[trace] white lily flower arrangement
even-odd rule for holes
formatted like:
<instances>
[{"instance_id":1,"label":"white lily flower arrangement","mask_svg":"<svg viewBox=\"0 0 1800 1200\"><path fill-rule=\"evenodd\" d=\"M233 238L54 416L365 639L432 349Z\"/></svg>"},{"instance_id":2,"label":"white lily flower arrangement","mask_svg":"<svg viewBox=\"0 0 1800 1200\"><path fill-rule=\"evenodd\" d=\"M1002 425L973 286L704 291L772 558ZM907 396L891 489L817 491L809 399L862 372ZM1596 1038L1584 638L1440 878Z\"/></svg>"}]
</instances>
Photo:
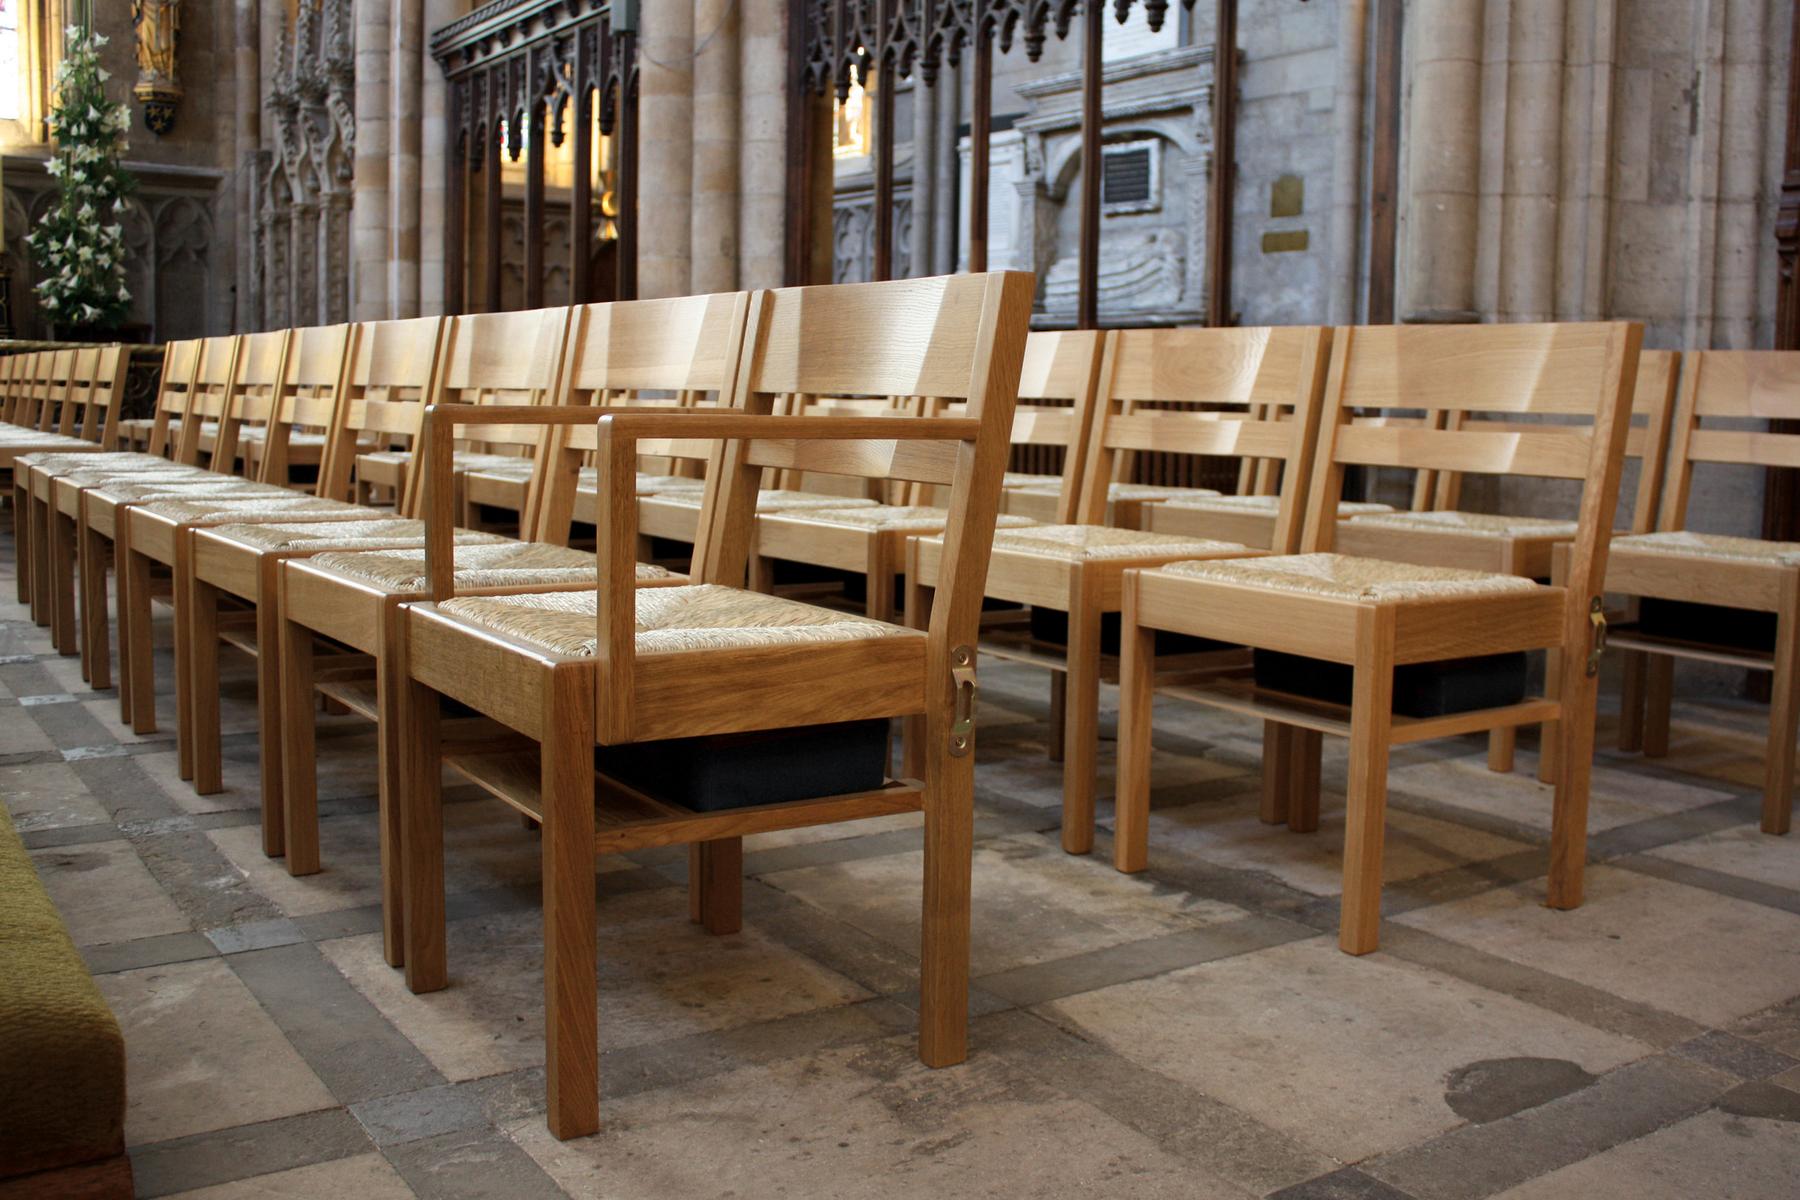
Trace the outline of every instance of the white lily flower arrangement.
<instances>
[{"instance_id":1,"label":"white lily flower arrangement","mask_svg":"<svg viewBox=\"0 0 1800 1200\"><path fill-rule=\"evenodd\" d=\"M120 164L130 120L128 106L109 101L104 86L111 75L100 66L98 52L107 39L77 24L68 28L66 54L57 71L57 99L49 119L58 150L45 167L60 186L57 201L26 240L40 269L36 291L40 307L60 320L109 329L119 324L129 311L131 296L126 278L122 217L126 207L125 197L135 182Z\"/></svg>"}]
</instances>

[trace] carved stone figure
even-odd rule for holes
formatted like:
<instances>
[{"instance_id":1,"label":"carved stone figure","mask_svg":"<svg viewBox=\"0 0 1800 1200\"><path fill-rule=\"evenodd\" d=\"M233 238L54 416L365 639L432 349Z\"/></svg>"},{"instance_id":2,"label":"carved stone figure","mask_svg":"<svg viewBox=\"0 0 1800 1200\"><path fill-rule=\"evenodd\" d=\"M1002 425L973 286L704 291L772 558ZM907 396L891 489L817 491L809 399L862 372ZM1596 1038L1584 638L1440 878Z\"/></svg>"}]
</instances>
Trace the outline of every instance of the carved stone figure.
<instances>
[{"instance_id":1,"label":"carved stone figure","mask_svg":"<svg viewBox=\"0 0 1800 1200\"><path fill-rule=\"evenodd\" d=\"M133 18L136 37L136 55L139 73L133 92L141 107L145 127L158 136L172 130L177 107L183 95L179 80L177 59L181 0L133 0Z\"/></svg>"}]
</instances>

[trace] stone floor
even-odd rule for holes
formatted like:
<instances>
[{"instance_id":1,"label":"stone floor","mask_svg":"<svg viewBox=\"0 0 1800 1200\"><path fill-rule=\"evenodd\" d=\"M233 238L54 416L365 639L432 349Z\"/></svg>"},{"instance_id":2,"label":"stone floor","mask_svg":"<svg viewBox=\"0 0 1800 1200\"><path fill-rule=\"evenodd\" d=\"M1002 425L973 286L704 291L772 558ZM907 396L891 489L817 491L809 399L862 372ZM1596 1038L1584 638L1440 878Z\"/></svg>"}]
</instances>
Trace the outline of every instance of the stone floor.
<instances>
[{"instance_id":1,"label":"stone floor","mask_svg":"<svg viewBox=\"0 0 1800 1200\"><path fill-rule=\"evenodd\" d=\"M1514 775L1489 775L1473 739L1413 749L1395 760L1383 950L1359 961L1335 950L1341 805L1328 795L1322 832L1298 837L1256 821L1259 742L1250 726L1167 700L1159 708L1151 871L1129 879L1109 869L1110 839L1080 860L1057 848L1057 768L1044 760L1045 678L1024 668L985 665L978 787L973 1052L966 1066L929 1072L912 1053L919 854L915 818L759 838L748 848L745 931L710 939L687 923L683 855L644 853L601 863L603 1133L562 1145L543 1126L537 842L504 809L450 792L451 988L415 998L379 956L373 746L366 726L332 718L322 748L324 873L295 880L259 852L251 677L241 664L225 683L228 791L202 799L177 779L170 735L135 739L11 601L10 545L0 550L0 789L126 1034L131 1081L127 1133L141 1195L204 1197L882 1197L923 1195L1446 1199L1794 1197L1800 1173L1800 837L1769 839L1755 830L1761 708L1683 704L1666 761L1603 754L1595 777L1589 901L1572 914L1542 907L1549 803L1527 748ZM1327 747L1327 791L1342 787L1342 746Z\"/></svg>"}]
</instances>

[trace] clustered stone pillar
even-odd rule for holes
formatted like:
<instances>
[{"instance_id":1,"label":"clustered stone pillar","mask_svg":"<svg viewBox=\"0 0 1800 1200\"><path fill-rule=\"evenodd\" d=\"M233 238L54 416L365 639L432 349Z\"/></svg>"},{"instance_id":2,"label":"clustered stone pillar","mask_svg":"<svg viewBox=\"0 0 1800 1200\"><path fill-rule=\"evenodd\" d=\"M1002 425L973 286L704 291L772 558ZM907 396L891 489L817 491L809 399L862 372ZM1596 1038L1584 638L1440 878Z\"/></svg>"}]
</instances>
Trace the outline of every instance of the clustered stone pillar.
<instances>
[{"instance_id":1,"label":"clustered stone pillar","mask_svg":"<svg viewBox=\"0 0 1800 1200\"><path fill-rule=\"evenodd\" d=\"M1475 318L1475 264L1478 211L1483 0L1419 0L1408 9L1409 35L1413 40L1412 84L1406 133L1409 144L1406 183L1410 204L1406 226L1401 310L1406 319L1463 321Z\"/></svg>"},{"instance_id":2,"label":"clustered stone pillar","mask_svg":"<svg viewBox=\"0 0 1800 1200\"><path fill-rule=\"evenodd\" d=\"M395 319L419 316L421 299L421 232L420 225L422 128L423 124L422 83L425 63L417 49L425 40L424 0L393 0L391 31L391 140L389 162L388 279L389 315Z\"/></svg>"},{"instance_id":3,"label":"clustered stone pillar","mask_svg":"<svg viewBox=\"0 0 1800 1200\"><path fill-rule=\"evenodd\" d=\"M693 0L693 25L696 41L691 73L693 91L692 176L689 290L698 293L728 291L737 287L739 160L739 21L737 0Z\"/></svg>"},{"instance_id":4,"label":"clustered stone pillar","mask_svg":"<svg viewBox=\"0 0 1800 1200\"><path fill-rule=\"evenodd\" d=\"M638 283L640 295L646 298L688 294L691 289L693 149L693 6L676 0L641 7L639 133L640 138Z\"/></svg>"},{"instance_id":5,"label":"clustered stone pillar","mask_svg":"<svg viewBox=\"0 0 1800 1200\"><path fill-rule=\"evenodd\" d=\"M390 97L390 0L356 0L354 7L355 29L355 105L356 135L351 223L351 316L353 320L378 320L390 317L388 302Z\"/></svg>"},{"instance_id":6,"label":"clustered stone pillar","mask_svg":"<svg viewBox=\"0 0 1800 1200\"><path fill-rule=\"evenodd\" d=\"M254 225L255 175L259 168L259 148L261 144L261 0L236 0L234 7L235 126L234 157L237 167L235 194L237 215L246 228L240 235L240 244L249 241L248 229ZM238 254L235 322L238 329L254 329L258 325L253 257L247 253Z\"/></svg>"},{"instance_id":7,"label":"clustered stone pillar","mask_svg":"<svg viewBox=\"0 0 1800 1200\"><path fill-rule=\"evenodd\" d=\"M786 45L789 5L776 3L752 3L739 6L739 99L737 112L739 177L738 268L737 288L779 287L784 281L785 230L787 225L786 120Z\"/></svg>"},{"instance_id":8,"label":"clustered stone pillar","mask_svg":"<svg viewBox=\"0 0 1800 1200\"><path fill-rule=\"evenodd\" d=\"M443 311L445 288L445 256L447 207L445 157L451 151L448 142L448 89L442 71L429 52L430 34L464 15L469 10L468 0L424 0L424 31L413 51L422 67L419 94L420 127L417 226L419 315L437 315Z\"/></svg>"}]
</instances>

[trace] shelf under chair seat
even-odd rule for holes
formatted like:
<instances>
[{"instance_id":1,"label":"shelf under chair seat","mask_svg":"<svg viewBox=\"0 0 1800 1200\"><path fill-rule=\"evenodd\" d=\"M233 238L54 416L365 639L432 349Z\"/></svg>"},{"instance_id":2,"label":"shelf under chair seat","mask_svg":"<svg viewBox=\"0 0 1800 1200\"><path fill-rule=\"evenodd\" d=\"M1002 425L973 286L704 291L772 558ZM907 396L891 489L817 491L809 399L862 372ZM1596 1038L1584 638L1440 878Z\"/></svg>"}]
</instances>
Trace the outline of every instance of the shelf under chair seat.
<instances>
[{"instance_id":1,"label":"shelf under chair seat","mask_svg":"<svg viewBox=\"0 0 1800 1200\"><path fill-rule=\"evenodd\" d=\"M1281 497L1273 495L1216 495L1212 496L1181 496L1165 501L1166 506L1172 509L1232 514L1275 515L1280 511ZM1391 513L1395 512L1392 506L1378 502L1344 501L1337 506L1339 519Z\"/></svg>"},{"instance_id":2,"label":"shelf under chair seat","mask_svg":"<svg viewBox=\"0 0 1800 1200\"><path fill-rule=\"evenodd\" d=\"M1707 559L1761 563L1782 566L1800 566L1800 543L1681 531L1664 531L1651 533L1615 536L1610 544L1614 554L1627 552L1664 556L1674 559L1694 560L1697 566Z\"/></svg>"},{"instance_id":3,"label":"shelf under chair seat","mask_svg":"<svg viewBox=\"0 0 1800 1200\"><path fill-rule=\"evenodd\" d=\"M1497 538L1573 538L1579 529L1576 521L1444 510L1417 512L1378 512L1351 516L1352 522L1360 526L1417 532L1448 532L1468 536Z\"/></svg>"},{"instance_id":4,"label":"shelf under chair seat","mask_svg":"<svg viewBox=\"0 0 1800 1200\"><path fill-rule=\"evenodd\" d=\"M496 538L485 542L472 540L454 547L454 585L459 588L523 587L591 583L597 579L597 561L593 553L555 545ZM311 558L312 566L343 575L391 594L422 592L428 585L423 547L359 550L332 550ZM675 578L662 567L639 562L635 574L639 581Z\"/></svg>"}]
</instances>

